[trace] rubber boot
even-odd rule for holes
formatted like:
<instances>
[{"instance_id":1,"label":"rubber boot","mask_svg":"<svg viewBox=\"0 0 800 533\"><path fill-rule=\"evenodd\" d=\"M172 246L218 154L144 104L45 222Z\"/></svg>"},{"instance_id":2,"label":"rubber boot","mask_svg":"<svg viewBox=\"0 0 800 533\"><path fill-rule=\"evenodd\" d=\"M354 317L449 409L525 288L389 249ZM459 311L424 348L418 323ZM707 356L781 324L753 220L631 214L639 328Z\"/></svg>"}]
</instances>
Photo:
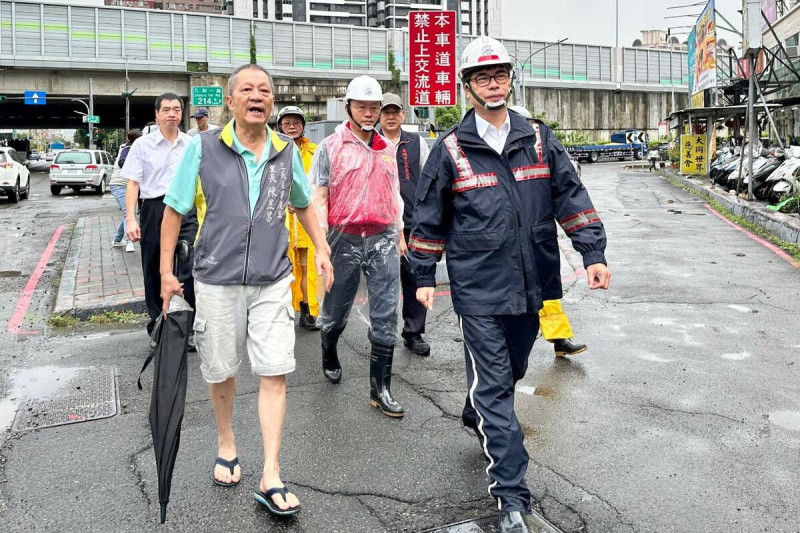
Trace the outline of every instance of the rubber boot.
<instances>
[{"instance_id":1,"label":"rubber boot","mask_svg":"<svg viewBox=\"0 0 800 533\"><path fill-rule=\"evenodd\" d=\"M587 346L583 344L574 341L571 339L557 339L553 341L555 354L556 356L561 357L578 354L587 350Z\"/></svg>"},{"instance_id":2,"label":"rubber boot","mask_svg":"<svg viewBox=\"0 0 800 533\"><path fill-rule=\"evenodd\" d=\"M342 370L338 357L337 346L338 340L344 328L336 330L332 330L327 333L323 331L321 333L322 359L323 373L328 380L335 384L341 382Z\"/></svg>"},{"instance_id":3,"label":"rubber boot","mask_svg":"<svg viewBox=\"0 0 800 533\"><path fill-rule=\"evenodd\" d=\"M392 398L390 390L394 345L386 345L373 341L372 345L370 361L370 402L371 406L376 407L386 416L398 418L404 416L404 408Z\"/></svg>"},{"instance_id":4,"label":"rubber boot","mask_svg":"<svg viewBox=\"0 0 800 533\"><path fill-rule=\"evenodd\" d=\"M300 311L299 326L307 330L312 331L316 331L320 329L316 324L315 318L310 312L308 303L304 302L300 302Z\"/></svg>"}]
</instances>

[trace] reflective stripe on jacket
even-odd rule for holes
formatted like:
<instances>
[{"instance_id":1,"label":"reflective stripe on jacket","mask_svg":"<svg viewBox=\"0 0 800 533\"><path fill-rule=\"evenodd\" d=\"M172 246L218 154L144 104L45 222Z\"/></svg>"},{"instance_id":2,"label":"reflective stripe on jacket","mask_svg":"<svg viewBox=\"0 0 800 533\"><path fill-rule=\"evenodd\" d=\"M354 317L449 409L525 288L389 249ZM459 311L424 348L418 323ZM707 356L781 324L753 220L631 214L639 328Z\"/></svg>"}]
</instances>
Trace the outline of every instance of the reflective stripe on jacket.
<instances>
[{"instance_id":1,"label":"reflective stripe on jacket","mask_svg":"<svg viewBox=\"0 0 800 533\"><path fill-rule=\"evenodd\" d=\"M521 314L538 312L544 300L561 299L560 260L556 224L557 220L583 257L585 265L605 262L605 231L588 195L562 146L546 126L538 123L533 128L518 114L510 112L511 128L502 154L495 152L478 136L473 109L466 115L461 124L444 134L432 150L417 188L409 250L409 257L418 288L435 286L436 263L445 251L455 313L461 314Z\"/></svg>"}]
</instances>

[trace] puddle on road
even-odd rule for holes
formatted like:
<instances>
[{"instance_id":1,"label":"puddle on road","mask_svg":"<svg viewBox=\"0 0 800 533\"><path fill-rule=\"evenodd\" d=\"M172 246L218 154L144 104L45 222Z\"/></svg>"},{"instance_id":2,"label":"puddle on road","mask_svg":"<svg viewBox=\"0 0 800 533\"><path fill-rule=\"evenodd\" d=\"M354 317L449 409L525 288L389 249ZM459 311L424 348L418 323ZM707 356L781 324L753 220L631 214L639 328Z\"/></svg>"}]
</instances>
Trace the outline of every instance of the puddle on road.
<instances>
[{"instance_id":1,"label":"puddle on road","mask_svg":"<svg viewBox=\"0 0 800 533\"><path fill-rule=\"evenodd\" d=\"M542 385L535 388L534 395L546 397L552 397L556 396L556 392L553 388L546 385Z\"/></svg>"},{"instance_id":2,"label":"puddle on road","mask_svg":"<svg viewBox=\"0 0 800 533\"><path fill-rule=\"evenodd\" d=\"M769 421L773 424L792 431L800 431L800 411L778 411L769 414Z\"/></svg>"},{"instance_id":3,"label":"puddle on road","mask_svg":"<svg viewBox=\"0 0 800 533\"><path fill-rule=\"evenodd\" d=\"M52 366L46 366L30 369L25 369L12 372L10 388L6 397L0 400L0 432L4 431L10 427L15 417L18 405L25 400L36 398L46 398L57 395L81 369L77 368L67 368Z\"/></svg>"}]
</instances>

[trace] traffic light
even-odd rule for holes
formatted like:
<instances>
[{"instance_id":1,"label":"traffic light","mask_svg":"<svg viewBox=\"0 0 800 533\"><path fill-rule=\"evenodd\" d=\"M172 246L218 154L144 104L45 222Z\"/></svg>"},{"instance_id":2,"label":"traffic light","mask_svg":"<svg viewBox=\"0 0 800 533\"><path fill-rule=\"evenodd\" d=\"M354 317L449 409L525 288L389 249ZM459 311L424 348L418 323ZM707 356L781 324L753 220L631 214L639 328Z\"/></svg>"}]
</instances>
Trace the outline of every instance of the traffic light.
<instances>
[{"instance_id":1,"label":"traffic light","mask_svg":"<svg viewBox=\"0 0 800 533\"><path fill-rule=\"evenodd\" d=\"M7 98L6 96L0 95L0 103L3 103Z\"/></svg>"},{"instance_id":2,"label":"traffic light","mask_svg":"<svg viewBox=\"0 0 800 533\"><path fill-rule=\"evenodd\" d=\"M418 118L424 119L428 119L430 115L429 112L429 108L427 107L415 107L414 110L415 116Z\"/></svg>"},{"instance_id":3,"label":"traffic light","mask_svg":"<svg viewBox=\"0 0 800 533\"><path fill-rule=\"evenodd\" d=\"M99 133L99 128L95 127L93 129L93 133L94 135L98 135Z\"/></svg>"}]
</instances>

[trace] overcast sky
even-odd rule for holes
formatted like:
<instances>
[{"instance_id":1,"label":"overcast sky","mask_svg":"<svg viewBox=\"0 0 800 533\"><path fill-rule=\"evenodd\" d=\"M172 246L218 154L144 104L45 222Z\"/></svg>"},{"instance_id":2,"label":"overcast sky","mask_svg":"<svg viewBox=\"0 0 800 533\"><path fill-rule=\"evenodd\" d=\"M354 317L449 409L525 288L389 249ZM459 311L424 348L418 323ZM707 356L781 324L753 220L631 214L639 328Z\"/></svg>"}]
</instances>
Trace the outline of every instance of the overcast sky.
<instances>
[{"instance_id":1,"label":"overcast sky","mask_svg":"<svg viewBox=\"0 0 800 533\"><path fill-rule=\"evenodd\" d=\"M616 0L502 0L503 37L520 39L554 41L566 37L573 43L615 45L615 10ZM701 5L678 9L666 9L672 6L681 6L698 3L699 0L619 0L619 46L630 46L636 38L640 38L640 31L646 29L666 29L671 26L694 25L697 16L665 19L666 16L683 15L698 15L705 6ZM716 9L737 28L741 30L741 16L737 11L741 9L742 0L716 0ZM729 44L739 43L740 39L732 33L721 31L718 36L725 38ZM687 39L690 28L679 28L672 32L688 32L678 36L682 42Z\"/></svg>"}]
</instances>

